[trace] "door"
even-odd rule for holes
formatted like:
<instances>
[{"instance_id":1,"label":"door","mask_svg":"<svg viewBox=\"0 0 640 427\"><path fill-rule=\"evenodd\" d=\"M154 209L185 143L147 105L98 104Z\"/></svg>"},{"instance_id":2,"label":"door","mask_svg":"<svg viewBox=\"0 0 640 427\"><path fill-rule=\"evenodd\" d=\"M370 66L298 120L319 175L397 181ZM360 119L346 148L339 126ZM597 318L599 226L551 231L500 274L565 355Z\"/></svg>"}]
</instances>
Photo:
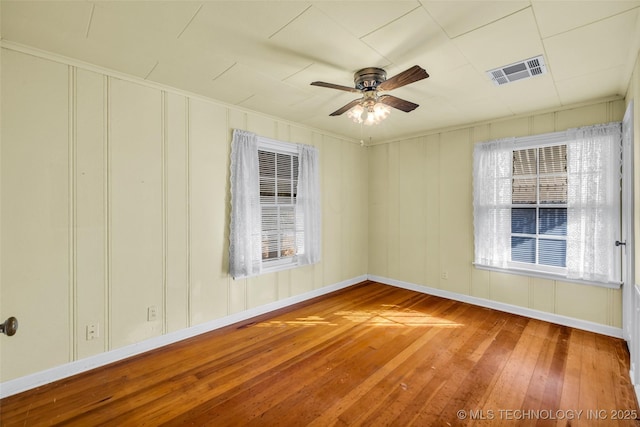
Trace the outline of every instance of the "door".
<instances>
[{"instance_id":1,"label":"door","mask_svg":"<svg viewBox=\"0 0 640 427\"><path fill-rule=\"evenodd\" d=\"M622 127L623 133L622 137L623 143L622 192L622 240L624 244L622 247L622 271L623 291L623 330L624 338L629 342L638 337L637 333L634 334L633 310L634 306L634 286L635 282L634 271L634 244L633 240L634 236L633 209L634 198L633 179L633 146L634 142L633 127L633 100L629 105L625 114Z\"/></svg>"}]
</instances>

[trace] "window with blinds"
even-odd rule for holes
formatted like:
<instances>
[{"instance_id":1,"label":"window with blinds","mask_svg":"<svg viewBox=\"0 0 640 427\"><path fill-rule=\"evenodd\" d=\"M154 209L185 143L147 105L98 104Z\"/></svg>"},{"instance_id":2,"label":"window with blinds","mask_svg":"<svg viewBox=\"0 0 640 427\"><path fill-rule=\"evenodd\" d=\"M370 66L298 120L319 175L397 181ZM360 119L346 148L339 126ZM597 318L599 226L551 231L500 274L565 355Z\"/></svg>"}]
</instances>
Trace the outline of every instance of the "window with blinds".
<instances>
[{"instance_id":1,"label":"window with blinds","mask_svg":"<svg viewBox=\"0 0 640 427\"><path fill-rule=\"evenodd\" d=\"M288 153L259 149L259 170L261 217L262 232L261 239L262 245L261 249L263 265L278 264L286 262L292 262L296 254L296 194L298 171L298 155L294 153Z\"/></svg>"},{"instance_id":2,"label":"window with blinds","mask_svg":"<svg viewBox=\"0 0 640 427\"><path fill-rule=\"evenodd\" d=\"M511 261L515 263L523 263L553 270L566 267L567 225L567 145L554 145L517 150L513 151L511 226Z\"/></svg>"}]
</instances>

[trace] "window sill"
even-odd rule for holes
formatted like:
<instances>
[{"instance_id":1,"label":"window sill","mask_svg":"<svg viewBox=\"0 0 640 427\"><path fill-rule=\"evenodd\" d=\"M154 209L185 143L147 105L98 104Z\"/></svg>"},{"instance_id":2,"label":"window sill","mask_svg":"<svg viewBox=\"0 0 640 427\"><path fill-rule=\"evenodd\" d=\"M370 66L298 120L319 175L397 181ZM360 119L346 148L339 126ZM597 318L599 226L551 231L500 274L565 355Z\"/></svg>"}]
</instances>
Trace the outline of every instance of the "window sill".
<instances>
[{"instance_id":1,"label":"window sill","mask_svg":"<svg viewBox=\"0 0 640 427\"><path fill-rule=\"evenodd\" d=\"M273 273L281 271L295 268L299 266L299 261L295 258L291 259L287 259L271 261L263 262L261 272L261 274Z\"/></svg>"},{"instance_id":2,"label":"window sill","mask_svg":"<svg viewBox=\"0 0 640 427\"><path fill-rule=\"evenodd\" d=\"M606 283L574 279L570 279L562 275L520 268L502 268L472 263L475 268L482 270L493 271L502 273L534 277L550 280L590 285L613 289L620 289L623 283L621 282L610 282Z\"/></svg>"}]
</instances>

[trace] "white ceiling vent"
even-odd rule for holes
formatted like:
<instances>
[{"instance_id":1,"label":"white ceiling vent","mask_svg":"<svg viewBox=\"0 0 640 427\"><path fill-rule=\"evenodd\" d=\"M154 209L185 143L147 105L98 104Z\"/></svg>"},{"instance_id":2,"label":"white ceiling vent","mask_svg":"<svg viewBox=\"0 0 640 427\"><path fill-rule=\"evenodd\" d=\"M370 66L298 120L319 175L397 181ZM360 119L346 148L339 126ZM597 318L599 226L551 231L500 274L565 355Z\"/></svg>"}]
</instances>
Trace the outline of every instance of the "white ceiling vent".
<instances>
[{"instance_id":1,"label":"white ceiling vent","mask_svg":"<svg viewBox=\"0 0 640 427\"><path fill-rule=\"evenodd\" d=\"M546 73L546 67L543 56L541 55L536 57L501 67L491 70L486 72L495 85L502 85L519 80L541 75Z\"/></svg>"}]
</instances>

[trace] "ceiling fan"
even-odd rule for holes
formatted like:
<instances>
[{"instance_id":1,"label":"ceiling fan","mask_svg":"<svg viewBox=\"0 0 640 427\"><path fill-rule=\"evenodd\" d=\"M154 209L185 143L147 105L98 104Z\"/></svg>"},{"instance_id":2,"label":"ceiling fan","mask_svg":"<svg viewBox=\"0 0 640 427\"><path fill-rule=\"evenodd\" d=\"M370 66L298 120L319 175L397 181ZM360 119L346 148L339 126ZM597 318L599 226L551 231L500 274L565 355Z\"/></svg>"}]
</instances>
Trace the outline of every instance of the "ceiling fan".
<instances>
[{"instance_id":1,"label":"ceiling fan","mask_svg":"<svg viewBox=\"0 0 640 427\"><path fill-rule=\"evenodd\" d=\"M354 74L355 87L351 87L318 81L312 82L311 85L335 89L362 94L361 98L356 99L330 114L330 116L337 116L347 112L348 116L357 123L376 124L388 116L391 107L407 112L414 111L419 105L391 95L379 94L379 92L389 91L429 77L427 73L421 66L416 65L388 79L384 69L372 67L361 69Z\"/></svg>"}]
</instances>

